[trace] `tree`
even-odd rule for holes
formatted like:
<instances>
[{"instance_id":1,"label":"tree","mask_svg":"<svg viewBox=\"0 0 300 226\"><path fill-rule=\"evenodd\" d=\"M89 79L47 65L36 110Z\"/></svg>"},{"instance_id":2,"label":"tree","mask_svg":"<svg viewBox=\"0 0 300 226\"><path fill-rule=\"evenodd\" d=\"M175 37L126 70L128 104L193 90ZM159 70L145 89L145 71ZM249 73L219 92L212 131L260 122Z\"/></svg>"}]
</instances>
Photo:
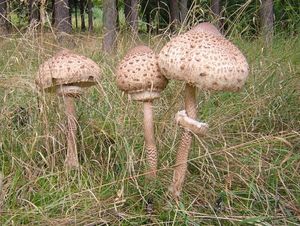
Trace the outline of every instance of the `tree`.
<instances>
[{"instance_id":1,"label":"tree","mask_svg":"<svg viewBox=\"0 0 300 226\"><path fill-rule=\"evenodd\" d=\"M80 7L81 23L81 31L85 32L84 31L86 30L85 19L85 0L80 0Z\"/></svg>"},{"instance_id":2,"label":"tree","mask_svg":"<svg viewBox=\"0 0 300 226\"><path fill-rule=\"evenodd\" d=\"M221 9L220 0L211 0L211 10L215 19L216 19L216 23L215 23L218 28L220 29L222 26L222 21L220 21L221 15L220 17Z\"/></svg>"},{"instance_id":3,"label":"tree","mask_svg":"<svg viewBox=\"0 0 300 226\"><path fill-rule=\"evenodd\" d=\"M185 20L188 12L188 0L181 0L180 3L180 20L182 24Z\"/></svg>"},{"instance_id":4,"label":"tree","mask_svg":"<svg viewBox=\"0 0 300 226\"><path fill-rule=\"evenodd\" d=\"M138 10L139 0L124 0L124 8L125 20L126 22L130 27L134 34L137 34L138 32Z\"/></svg>"},{"instance_id":5,"label":"tree","mask_svg":"<svg viewBox=\"0 0 300 226\"><path fill-rule=\"evenodd\" d=\"M270 45L272 41L273 35L273 26L274 22L273 11L273 0L262 0L262 4L260 10L260 18L261 28L261 32L264 38L264 40L266 45Z\"/></svg>"},{"instance_id":6,"label":"tree","mask_svg":"<svg viewBox=\"0 0 300 226\"><path fill-rule=\"evenodd\" d=\"M59 33L71 33L72 29L72 25L70 24L69 5L69 1L67 0L55 0L55 7L54 5L55 14L54 12L55 17L55 21L54 26Z\"/></svg>"},{"instance_id":7,"label":"tree","mask_svg":"<svg viewBox=\"0 0 300 226\"><path fill-rule=\"evenodd\" d=\"M41 29L43 31L44 26L46 22L46 2L47 4L46 0L40 0L40 7L39 11L40 15Z\"/></svg>"},{"instance_id":8,"label":"tree","mask_svg":"<svg viewBox=\"0 0 300 226\"><path fill-rule=\"evenodd\" d=\"M220 0L211 0L211 9L214 14L218 16L220 15Z\"/></svg>"},{"instance_id":9,"label":"tree","mask_svg":"<svg viewBox=\"0 0 300 226\"><path fill-rule=\"evenodd\" d=\"M7 11L7 0L0 0L0 35L6 35L8 32L8 28Z\"/></svg>"},{"instance_id":10,"label":"tree","mask_svg":"<svg viewBox=\"0 0 300 226\"><path fill-rule=\"evenodd\" d=\"M118 0L114 0L116 1L116 10L117 14L116 29L118 31L120 31L120 25L119 10L119 1Z\"/></svg>"},{"instance_id":11,"label":"tree","mask_svg":"<svg viewBox=\"0 0 300 226\"><path fill-rule=\"evenodd\" d=\"M138 30L138 0L131 0L130 11L130 25L131 29L135 36L136 34L137 36Z\"/></svg>"},{"instance_id":12,"label":"tree","mask_svg":"<svg viewBox=\"0 0 300 226\"><path fill-rule=\"evenodd\" d=\"M153 31L157 34L159 33L159 29L168 27L170 20L170 0L140 0L141 10L143 13L143 18L146 22L147 26L147 30L148 32Z\"/></svg>"},{"instance_id":13,"label":"tree","mask_svg":"<svg viewBox=\"0 0 300 226\"><path fill-rule=\"evenodd\" d=\"M39 23L40 18L39 11L38 0L29 0L29 22L30 26L34 26Z\"/></svg>"},{"instance_id":14,"label":"tree","mask_svg":"<svg viewBox=\"0 0 300 226\"><path fill-rule=\"evenodd\" d=\"M69 10L68 8L69 15L68 19L69 23L69 25L70 23L72 28L72 12L73 4L71 4L72 0L69 0L68 5Z\"/></svg>"},{"instance_id":15,"label":"tree","mask_svg":"<svg viewBox=\"0 0 300 226\"><path fill-rule=\"evenodd\" d=\"M146 21L147 31L148 32L150 31L151 25L151 8L148 6L150 6L149 1L141 0L141 8L144 13L143 15ZM143 21L143 18L142 19Z\"/></svg>"},{"instance_id":16,"label":"tree","mask_svg":"<svg viewBox=\"0 0 300 226\"><path fill-rule=\"evenodd\" d=\"M55 1L57 0L52 0L51 4L52 3L51 7L52 11L51 25L54 26L55 22Z\"/></svg>"},{"instance_id":17,"label":"tree","mask_svg":"<svg viewBox=\"0 0 300 226\"><path fill-rule=\"evenodd\" d=\"M130 12L131 4L131 0L124 0L124 11L125 19L127 24L130 24Z\"/></svg>"},{"instance_id":18,"label":"tree","mask_svg":"<svg viewBox=\"0 0 300 226\"><path fill-rule=\"evenodd\" d=\"M77 12L78 8L78 0L73 0L73 4L75 17L75 24L76 30L78 27L78 10Z\"/></svg>"},{"instance_id":19,"label":"tree","mask_svg":"<svg viewBox=\"0 0 300 226\"><path fill-rule=\"evenodd\" d=\"M110 53L114 50L116 43L116 22L117 18L116 1L108 0L103 0L103 19L104 31L104 35L102 45L103 51Z\"/></svg>"},{"instance_id":20,"label":"tree","mask_svg":"<svg viewBox=\"0 0 300 226\"><path fill-rule=\"evenodd\" d=\"M176 0L170 0L170 13L171 21L170 21L173 25L173 27L176 27L179 22L179 10L178 1Z\"/></svg>"},{"instance_id":21,"label":"tree","mask_svg":"<svg viewBox=\"0 0 300 226\"><path fill-rule=\"evenodd\" d=\"M88 31L91 32L93 31L93 5L92 0L88 0L87 4L88 12Z\"/></svg>"}]
</instances>

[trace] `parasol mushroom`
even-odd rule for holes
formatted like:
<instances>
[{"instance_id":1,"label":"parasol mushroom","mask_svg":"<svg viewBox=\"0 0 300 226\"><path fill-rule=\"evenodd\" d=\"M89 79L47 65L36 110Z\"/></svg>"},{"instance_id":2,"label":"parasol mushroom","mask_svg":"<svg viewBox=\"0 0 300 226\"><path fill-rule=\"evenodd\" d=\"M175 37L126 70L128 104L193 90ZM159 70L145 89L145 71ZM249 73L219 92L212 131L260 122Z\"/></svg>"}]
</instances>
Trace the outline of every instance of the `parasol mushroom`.
<instances>
[{"instance_id":1,"label":"parasol mushroom","mask_svg":"<svg viewBox=\"0 0 300 226\"><path fill-rule=\"evenodd\" d=\"M64 98L65 110L68 122L67 143L67 155L65 161L66 168L75 168L79 167L79 163L77 153L76 137L77 125L76 112L74 102L74 98L81 96L84 88L95 85L100 78L100 68L96 63L87 57L75 54L68 50L62 50L39 66L36 78L36 82L39 87L46 92L56 93Z\"/></svg>"},{"instance_id":2,"label":"parasol mushroom","mask_svg":"<svg viewBox=\"0 0 300 226\"><path fill-rule=\"evenodd\" d=\"M174 79L186 82L185 91L185 110L181 111L176 114L176 120L184 129L177 153L172 185L170 189L175 199L178 200L181 192L185 177L187 166L188 155L192 140L192 132L202 136L207 132L208 124L196 121L197 114L196 107L196 99L195 95L196 87L201 90L206 91L238 91L243 86L248 75L248 64L245 58L238 48L224 38L215 26L209 23L201 23L184 34L176 37L166 44L159 53L158 60L159 66L164 76L169 79Z\"/></svg>"},{"instance_id":3,"label":"parasol mushroom","mask_svg":"<svg viewBox=\"0 0 300 226\"><path fill-rule=\"evenodd\" d=\"M160 92L167 86L167 79L160 73L157 62L157 58L154 52L149 47L141 45L130 50L119 64L117 70L117 74L116 83L119 88L130 95L132 100L141 101L143 102L144 110L144 130L145 146L148 164L150 170L149 175L152 179L156 177L157 165L157 151L155 142L153 122L153 113L152 109L153 105L153 100L160 97Z\"/></svg>"}]
</instances>

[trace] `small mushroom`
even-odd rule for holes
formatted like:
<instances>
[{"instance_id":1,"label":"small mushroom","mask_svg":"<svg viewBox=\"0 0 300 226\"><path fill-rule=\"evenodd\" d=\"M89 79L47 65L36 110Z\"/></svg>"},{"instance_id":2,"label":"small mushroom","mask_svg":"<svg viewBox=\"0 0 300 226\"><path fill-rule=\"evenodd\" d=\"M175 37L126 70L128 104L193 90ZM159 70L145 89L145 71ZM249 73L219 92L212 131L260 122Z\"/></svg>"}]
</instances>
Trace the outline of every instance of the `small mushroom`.
<instances>
[{"instance_id":1,"label":"small mushroom","mask_svg":"<svg viewBox=\"0 0 300 226\"><path fill-rule=\"evenodd\" d=\"M188 155L192 140L192 132L200 135L204 135L208 128L208 124L195 121L197 115L195 94L196 88L205 91L238 91L243 86L248 75L248 64L245 58L238 48L223 37L216 27L209 23L201 23L187 32L174 38L163 47L159 54L158 58L159 66L164 75L169 79L174 79L186 82L185 93L185 110L176 114L176 120L184 129L177 154L171 190L175 199L178 200L184 182L187 166Z\"/></svg>"},{"instance_id":2,"label":"small mushroom","mask_svg":"<svg viewBox=\"0 0 300 226\"><path fill-rule=\"evenodd\" d=\"M65 112L68 122L67 145L67 154L65 162L66 167L71 168L79 168L79 163L77 153L76 137L77 127L77 121L74 100L82 94L83 88L95 85L100 78L100 68L95 62L88 58L80 55L75 54L67 50L62 50L39 66L36 78L36 83L40 88L46 92L56 93L64 98Z\"/></svg>"},{"instance_id":3,"label":"small mushroom","mask_svg":"<svg viewBox=\"0 0 300 226\"><path fill-rule=\"evenodd\" d=\"M150 172L148 173L149 179L154 180L156 176L157 166L157 149L154 135L153 116L152 108L153 104L153 100L160 97L160 92L167 86L167 79L160 73L157 62L157 58L154 52L147 46L142 45L134 48L129 51L124 58L118 65L116 83L119 88L130 95L132 100L142 101L144 106L144 130L145 146L148 164Z\"/></svg>"}]
</instances>

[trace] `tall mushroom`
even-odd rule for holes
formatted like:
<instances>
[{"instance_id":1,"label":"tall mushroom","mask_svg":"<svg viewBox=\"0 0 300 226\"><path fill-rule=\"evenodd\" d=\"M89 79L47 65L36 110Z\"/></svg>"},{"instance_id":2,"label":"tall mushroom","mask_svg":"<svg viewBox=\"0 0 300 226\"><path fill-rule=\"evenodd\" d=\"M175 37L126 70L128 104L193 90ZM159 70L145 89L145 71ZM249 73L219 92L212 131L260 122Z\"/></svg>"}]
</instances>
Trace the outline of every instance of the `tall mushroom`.
<instances>
[{"instance_id":1,"label":"tall mushroom","mask_svg":"<svg viewBox=\"0 0 300 226\"><path fill-rule=\"evenodd\" d=\"M62 50L39 66L36 78L36 82L39 87L46 92L56 93L64 98L65 112L68 121L67 142L67 155L65 161L66 168L75 168L79 167L79 163L77 153L76 136L77 126L76 109L75 111L74 99L80 96L83 92L83 88L95 85L100 78L100 68L94 61L84 56L78 55L67 50Z\"/></svg>"},{"instance_id":2,"label":"tall mushroom","mask_svg":"<svg viewBox=\"0 0 300 226\"><path fill-rule=\"evenodd\" d=\"M163 47L158 57L159 66L163 74L169 79L174 79L186 82L185 91L185 111L178 112L176 116L176 120L184 129L177 153L176 161L171 189L173 196L176 200L179 198L182 188L187 168L188 155L192 140L192 132L200 135L204 135L208 128L207 124L196 121L197 114L195 92L197 88L204 91L238 91L243 85L248 75L248 64L245 58L238 48L223 37L216 27L209 23L201 23L185 33L174 38Z\"/></svg>"},{"instance_id":3,"label":"tall mushroom","mask_svg":"<svg viewBox=\"0 0 300 226\"><path fill-rule=\"evenodd\" d=\"M116 83L119 88L130 95L132 100L142 101L144 106L144 134L147 159L150 171L148 175L152 180L156 177L157 165L157 151L155 142L153 122L153 111L152 113L153 100L160 97L160 92L167 86L167 80L160 72L157 62L157 58L153 51L148 46L141 45L130 50L119 64L117 69L117 73Z\"/></svg>"}]
</instances>

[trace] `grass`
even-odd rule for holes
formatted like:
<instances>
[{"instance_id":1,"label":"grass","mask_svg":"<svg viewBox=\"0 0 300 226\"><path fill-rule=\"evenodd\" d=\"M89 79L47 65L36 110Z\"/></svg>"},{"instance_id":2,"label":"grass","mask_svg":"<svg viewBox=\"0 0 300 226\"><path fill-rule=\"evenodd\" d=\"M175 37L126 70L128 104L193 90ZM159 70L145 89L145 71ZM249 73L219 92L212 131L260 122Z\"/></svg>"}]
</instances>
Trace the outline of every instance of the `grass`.
<instances>
[{"instance_id":1,"label":"grass","mask_svg":"<svg viewBox=\"0 0 300 226\"><path fill-rule=\"evenodd\" d=\"M130 41L123 36L119 37L118 52L109 58L101 52L101 36L88 36L74 35L75 46L74 51L92 58L103 68L102 83L88 90L77 102L79 121L78 143L81 167L79 171L65 171L63 163L66 151L65 130L65 118L61 99L53 95L40 95L34 85L34 77L39 64L52 55L58 48L57 44L49 34L39 37L29 33L22 36L3 38L0 42L1 53L0 61L0 173L0 225L7 225L119 225L236 225L300 225L300 134L299 96L300 86L300 44L299 37L275 37L272 49L265 50L260 40L247 41L236 37L230 38L244 52L249 62L251 73L244 89L239 93L206 93L198 92L199 108L198 117L210 124L209 134L202 138L195 138L190 156L187 179L183 190L181 202L178 206L170 199L167 188L171 182L173 166L181 130L174 124L174 114L183 107L182 83L171 81L159 100L154 103L156 134L159 152L159 170L157 183L150 186L146 185L145 174L145 158L142 129L142 104L131 101L116 88L114 81L114 68L130 46ZM149 218L145 211L145 198L150 192L154 194L155 202L155 214ZM158 51L164 41L161 37L155 36L143 40Z\"/></svg>"}]
</instances>

